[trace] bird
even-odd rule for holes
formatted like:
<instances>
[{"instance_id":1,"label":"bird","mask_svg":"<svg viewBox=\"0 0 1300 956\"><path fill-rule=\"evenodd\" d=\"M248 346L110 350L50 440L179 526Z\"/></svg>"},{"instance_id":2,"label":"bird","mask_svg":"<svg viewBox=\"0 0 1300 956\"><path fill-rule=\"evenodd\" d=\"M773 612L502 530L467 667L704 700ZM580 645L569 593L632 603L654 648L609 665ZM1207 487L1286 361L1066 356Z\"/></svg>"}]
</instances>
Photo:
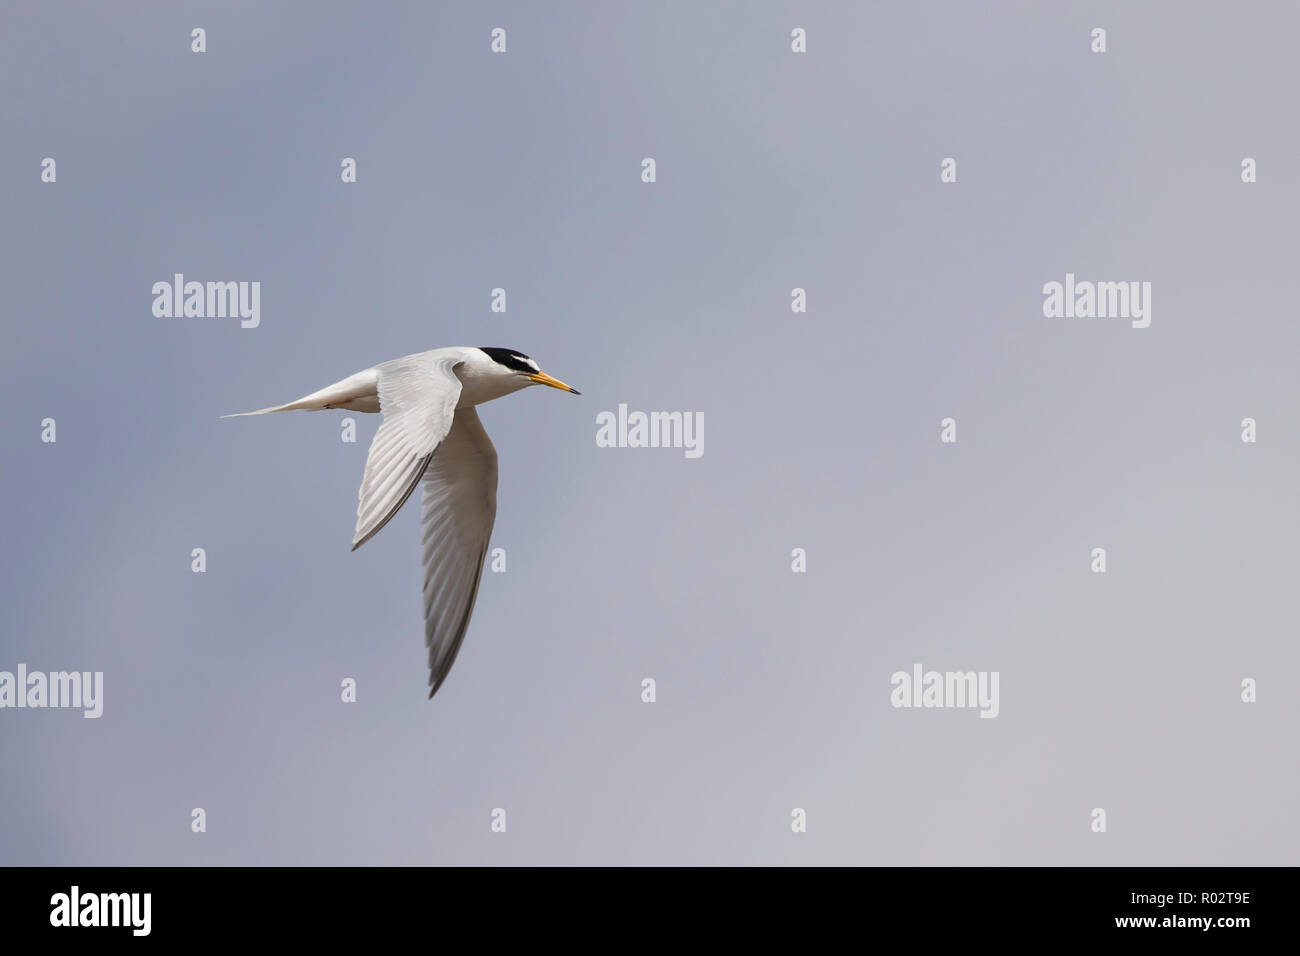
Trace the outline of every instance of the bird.
<instances>
[{"instance_id":1,"label":"bird","mask_svg":"<svg viewBox=\"0 0 1300 956\"><path fill-rule=\"evenodd\" d=\"M446 347L418 353L378 364L290 403L221 417L241 417L285 411L339 409L383 415L369 450L361 487L352 547L353 552L377 534L403 506L418 484L422 487L422 589L430 700L445 682L464 639L475 603L496 511L498 455L476 412L476 406L537 384L581 395L576 389L540 370L535 360L518 350L498 347Z\"/></svg>"}]
</instances>

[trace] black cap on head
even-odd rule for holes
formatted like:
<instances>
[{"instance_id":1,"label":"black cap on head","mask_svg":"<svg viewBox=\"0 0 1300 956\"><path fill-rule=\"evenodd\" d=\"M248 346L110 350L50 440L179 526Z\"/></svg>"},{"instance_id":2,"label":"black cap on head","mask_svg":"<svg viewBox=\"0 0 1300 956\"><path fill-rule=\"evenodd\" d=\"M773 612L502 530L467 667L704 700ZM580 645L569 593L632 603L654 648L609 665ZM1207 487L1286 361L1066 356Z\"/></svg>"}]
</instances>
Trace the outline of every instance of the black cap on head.
<instances>
[{"instance_id":1,"label":"black cap on head","mask_svg":"<svg viewBox=\"0 0 1300 956\"><path fill-rule=\"evenodd\" d=\"M497 347L479 347L483 352L496 362L512 370L525 373L535 373L539 371L537 364L529 357L523 353L512 349Z\"/></svg>"}]
</instances>

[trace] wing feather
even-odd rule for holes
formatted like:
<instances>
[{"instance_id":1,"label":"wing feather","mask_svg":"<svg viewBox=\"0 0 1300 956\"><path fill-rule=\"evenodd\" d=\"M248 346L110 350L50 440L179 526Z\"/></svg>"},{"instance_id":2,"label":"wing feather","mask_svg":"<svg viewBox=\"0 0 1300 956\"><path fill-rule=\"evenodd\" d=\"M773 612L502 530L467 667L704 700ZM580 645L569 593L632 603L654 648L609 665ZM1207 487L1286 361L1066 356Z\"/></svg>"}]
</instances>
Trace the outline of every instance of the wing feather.
<instances>
[{"instance_id":1,"label":"wing feather","mask_svg":"<svg viewBox=\"0 0 1300 956\"><path fill-rule=\"evenodd\" d=\"M366 469L358 495L357 522L353 540L354 551L380 531L405 503L427 469L437 449L450 431L462 385L454 372L455 358L421 353L378 365L377 391L383 421L375 436L368 454Z\"/></svg>"},{"instance_id":2,"label":"wing feather","mask_svg":"<svg viewBox=\"0 0 1300 956\"><path fill-rule=\"evenodd\" d=\"M423 597L426 644L428 651L430 698L441 687L455 660L466 633L479 588L496 509L497 454L472 405L455 411L453 426L429 462L422 481L422 527Z\"/></svg>"}]
</instances>

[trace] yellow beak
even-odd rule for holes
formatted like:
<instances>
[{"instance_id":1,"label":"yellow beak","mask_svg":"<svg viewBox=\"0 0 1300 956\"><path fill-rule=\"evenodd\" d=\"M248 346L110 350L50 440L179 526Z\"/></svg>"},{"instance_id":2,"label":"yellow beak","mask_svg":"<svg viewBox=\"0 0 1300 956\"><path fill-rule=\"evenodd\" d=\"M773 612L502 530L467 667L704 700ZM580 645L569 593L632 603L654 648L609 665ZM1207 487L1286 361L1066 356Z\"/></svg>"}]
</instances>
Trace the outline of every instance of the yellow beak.
<instances>
[{"instance_id":1,"label":"yellow beak","mask_svg":"<svg viewBox=\"0 0 1300 956\"><path fill-rule=\"evenodd\" d=\"M574 394L581 394L578 390L573 388L565 383L543 372L539 372L528 376L532 382L567 391Z\"/></svg>"}]
</instances>

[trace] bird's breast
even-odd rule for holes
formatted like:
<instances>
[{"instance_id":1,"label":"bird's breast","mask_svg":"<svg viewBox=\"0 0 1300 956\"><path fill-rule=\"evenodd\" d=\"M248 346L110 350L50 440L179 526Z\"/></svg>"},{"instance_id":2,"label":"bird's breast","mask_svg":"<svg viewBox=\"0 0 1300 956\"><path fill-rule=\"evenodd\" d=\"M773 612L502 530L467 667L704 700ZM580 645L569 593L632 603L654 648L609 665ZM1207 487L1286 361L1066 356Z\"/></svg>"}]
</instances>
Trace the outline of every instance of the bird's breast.
<instances>
[{"instance_id":1,"label":"bird's breast","mask_svg":"<svg viewBox=\"0 0 1300 956\"><path fill-rule=\"evenodd\" d=\"M457 406L459 408L477 405L499 398L526 387L530 383L522 377L513 375L489 375L477 374L472 371L464 372L458 367L455 372L462 382L462 388Z\"/></svg>"}]
</instances>

